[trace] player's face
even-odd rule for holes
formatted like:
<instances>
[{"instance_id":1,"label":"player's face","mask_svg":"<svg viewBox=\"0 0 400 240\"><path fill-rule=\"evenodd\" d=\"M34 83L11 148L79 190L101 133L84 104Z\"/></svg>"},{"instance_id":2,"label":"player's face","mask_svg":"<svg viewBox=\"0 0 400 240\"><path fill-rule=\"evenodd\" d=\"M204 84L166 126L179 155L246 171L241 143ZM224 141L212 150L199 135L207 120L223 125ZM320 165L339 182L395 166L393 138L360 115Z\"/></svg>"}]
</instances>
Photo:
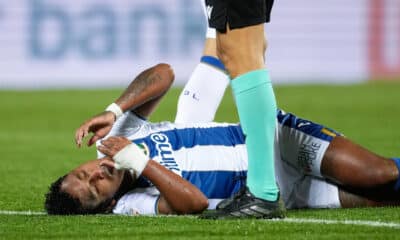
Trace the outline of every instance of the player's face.
<instances>
[{"instance_id":1,"label":"player's face","mask_svg":"<svg viewBox=\"0 0 400 240\"><path fill-rule=\"evenodd\" d=\"M64 180L62 184L61 189L76 198L78 198L84 207L94 208L106 200L110 199L114 196L121 184L124 175L124 171L113 169L115 168L100 165L100 160L92 160L83 164L70 172Z\"/></svg>"}]
</instances>

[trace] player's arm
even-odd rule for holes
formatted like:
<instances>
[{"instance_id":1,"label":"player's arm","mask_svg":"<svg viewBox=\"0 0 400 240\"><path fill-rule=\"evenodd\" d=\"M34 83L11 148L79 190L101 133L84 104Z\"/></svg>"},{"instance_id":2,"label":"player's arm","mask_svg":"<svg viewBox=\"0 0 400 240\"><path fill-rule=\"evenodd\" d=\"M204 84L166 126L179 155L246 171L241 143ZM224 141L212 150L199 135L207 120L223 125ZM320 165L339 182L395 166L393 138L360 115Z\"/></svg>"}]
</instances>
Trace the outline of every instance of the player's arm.
<instances>
[{"instance_id":1,"label":"player's arm","mask_svg":"<svg viewBox=\"0 0 400 240\"><path fill-rule=\"evenodd\" d=\"M200 190L196 187L184 179L153 160L150 160L141 174L152 182L160 192L160 197L158 203L158 212L161 214L185 214L200 213L208 207L208 200Z\"/></svg>"},{"instance_id":2,"label":"player's arm","mask_svg":"<svg viewBox=\"0 0 400 240\"><path fill-rule=\"evenodd\" d=\"M174 74L172 68L167 64L159 64L144 71L136 77L128 87L122 94L115 102L119 106L123 112L130 110L133 110L139 115L146 118L153 112L160 101L162 97L169 89L173 82L174 78Z\"/></svg>"},{"instance_id":3,"label":"player's arm","mask_svg":"<svg viewBox=\"0 0 400 240\"><path fill-rule=\"evenodd\" d=\"M98 146L99 151L112 158L114 162L107 160L102 160L101 164L111 166L117 169L123 169L132 171L134 176L142 175L152 182L160 192L160 197L157 205L160 214L185 214L198 213L204 210L208 207L208 199L199 189L187 181L158 163L152 160L135 144L123 137L111 137L101 141L102 145Z\"/></svg>"},{"instance_id":4,"label":"player's arm","mask_svg":"<svg viewBox=\"0 0 400 240\"><path fill-rule=\"evenodd\" d=\"M122 113L129 110L134 110L136 114L146 118L153 112L163 96L168 90L172 84L174 79L174 75L171 67L167 64L159 64L142 72L134 79L118 99L113 103L114 107L114 111L105 111L91 118L82 124L75 132L75 140L77 145L81 146L83 138L87 136L89 133L93 133L93 135L88 142L88 146L90 146L94 143L108 134L117 117L116 112Z\"/></svg>"}]
</instances>

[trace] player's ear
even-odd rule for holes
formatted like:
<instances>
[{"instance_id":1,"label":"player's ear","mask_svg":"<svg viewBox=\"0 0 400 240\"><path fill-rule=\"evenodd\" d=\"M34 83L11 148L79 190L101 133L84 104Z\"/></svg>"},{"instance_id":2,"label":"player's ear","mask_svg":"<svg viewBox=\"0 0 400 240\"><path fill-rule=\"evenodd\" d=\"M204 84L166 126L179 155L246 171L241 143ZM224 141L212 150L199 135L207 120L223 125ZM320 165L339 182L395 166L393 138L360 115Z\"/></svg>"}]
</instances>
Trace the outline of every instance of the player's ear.
<instances>
[{"instance_id":1,"label":"player's ear","mask_svg":"<svg viewBox=\"0 0 400 240\"><path fill-rule=\"evenodd\" d=\"M106 213L111 213L113 209L117 202L115 199L112 199L112 200L109 205L106 209Z\"/></svg>"}]
</instances>

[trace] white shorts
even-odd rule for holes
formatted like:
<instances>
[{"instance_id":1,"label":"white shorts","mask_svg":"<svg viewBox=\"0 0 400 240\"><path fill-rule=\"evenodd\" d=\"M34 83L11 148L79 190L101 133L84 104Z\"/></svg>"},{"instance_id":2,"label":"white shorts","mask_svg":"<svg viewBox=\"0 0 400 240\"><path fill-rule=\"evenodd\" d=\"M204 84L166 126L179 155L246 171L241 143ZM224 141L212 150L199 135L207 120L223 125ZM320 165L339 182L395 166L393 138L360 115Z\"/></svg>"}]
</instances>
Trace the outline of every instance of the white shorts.
<instances>
[{"instance_id":1,"label":"white shorts","mask_svg":"<svg viewBox=\"0 0 400 240\"><path fill-rule=\"evenodd\" d=\"M278 111L278 125L276 133L275 155L275 160L276 178L281 190L281 195L288 209L299 208L335 208L340 207L338 186L328 183L321 175L320 169L322 159L330 143L335 136L342 135L332 130L307 120L301 119L289 113Z\"/></svg>"}]
</instances>

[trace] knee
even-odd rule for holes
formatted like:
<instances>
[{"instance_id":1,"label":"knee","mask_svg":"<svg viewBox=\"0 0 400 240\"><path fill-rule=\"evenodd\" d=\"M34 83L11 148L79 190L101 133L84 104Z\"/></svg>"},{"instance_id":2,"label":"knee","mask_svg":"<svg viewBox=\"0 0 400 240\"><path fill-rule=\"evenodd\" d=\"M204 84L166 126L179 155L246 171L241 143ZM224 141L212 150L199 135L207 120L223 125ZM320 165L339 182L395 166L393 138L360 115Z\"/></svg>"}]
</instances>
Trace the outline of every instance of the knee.
<instances>
[{"instance_id":1,"label":"knee","mask_svg":"<svg viewBox=\"0 0 400 240\"><path fill-rule=\"evenodd\" d=\"M237 69L238 71L238 65L237 67L238 62L233 58L233 54L227 50L223 48L219 47L217 53L218 58L222 61L229 75L232 79L239 75L238 74L236 71Z\"/></svg>"},{"instance_id":2,"label":"knee","mask_svg":"<svg viewBox=\"0 0 400 240\"><path fill-rule=\"evenodd\" d=\"M383 169L369 169L368 172L369 170L368 176L369 174L369 179L373 179L375 184L378 185L379 185L386 182L385 181L387 174L385 170Z\"/></svg>"},{"instance_id":3,"label":"knee","mask_svg":"<svg viewBox=\"0 0 400 240\"><path fill-rule=\"evenodd\" d=\"M233 47L229 46L219 46L217 49L218 57L224 64L231 78L235 78L238 76L247 72L259 69L264 68L264 50L266 46L265 44L260 52L260 49L258 51L247 46L238 46Z\"/></svg>"},{"instance_id":4,"label":"knee","mask_svg":"<svg viewBox=\"0 0 400 240\"><path fill-rule=\"evenodd\" d=\"M368 179L372 181L371 185L377 186L387 184L392 181L396 179L397 179L398 173L397 169L389 165L381 165L383 166L372 168L368 168L368 170L366 169L368 175Z\"/></svg>"}]
</instances>

